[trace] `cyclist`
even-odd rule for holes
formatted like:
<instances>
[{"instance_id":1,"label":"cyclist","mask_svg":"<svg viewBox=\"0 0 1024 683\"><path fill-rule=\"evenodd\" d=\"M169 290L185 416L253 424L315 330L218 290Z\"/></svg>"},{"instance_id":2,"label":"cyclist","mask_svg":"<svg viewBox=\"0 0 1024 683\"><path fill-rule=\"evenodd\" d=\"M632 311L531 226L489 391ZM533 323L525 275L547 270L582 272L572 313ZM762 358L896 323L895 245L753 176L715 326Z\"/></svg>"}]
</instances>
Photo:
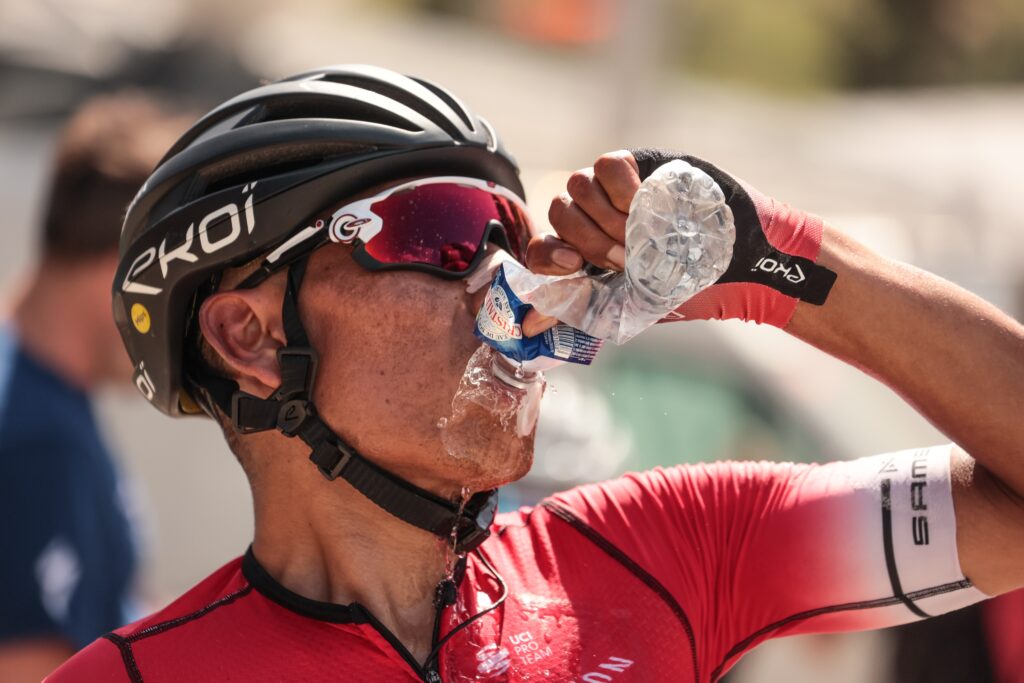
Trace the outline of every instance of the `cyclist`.
<instances>
[{"instance_id":1,"label":"cyclist","mask_svg":"<svg viewBox=\"0 0 1024 683\"><path fill-rule=\"evenodd\" d=\"M823 465L731 463L657 470L562 493L535 507L493 518L496 488L525 474L533 459L533 433L482 408L451 416L452 395L477 344L472 325L482 294L465 283L499 247L539 272L566 273L585 265L622 269L625 213L642 178L675 155L653 150L609 153L573 176L549 213L557 235L537 235L528 223L516 166L486 122L433 83L368 66L323 68L246 92L207 115L171 149L127 212L114 295L114 312L136 366L136 385L152 404L171 415L206 412L218 419L253 488L256 533L250 548L162 611L98 640L50 678L54 681L352 680L357 681L712 681L763 639L796 633L882 627L948 611L1020 585L1024 571L1024 462L1018 418L1024 381L1024 329L988 304L936 277L880 258L811 215L778 204L702 160L687 158L722 186L738 232L731 265L719 281L682 307L675 318L740 318L776 326L877 376L902 394L958 444ZM455 429L465 449L450 455L441 437ZM551 322L533 315L525 332L535 333Z\"/></svg>"}]
</instances>

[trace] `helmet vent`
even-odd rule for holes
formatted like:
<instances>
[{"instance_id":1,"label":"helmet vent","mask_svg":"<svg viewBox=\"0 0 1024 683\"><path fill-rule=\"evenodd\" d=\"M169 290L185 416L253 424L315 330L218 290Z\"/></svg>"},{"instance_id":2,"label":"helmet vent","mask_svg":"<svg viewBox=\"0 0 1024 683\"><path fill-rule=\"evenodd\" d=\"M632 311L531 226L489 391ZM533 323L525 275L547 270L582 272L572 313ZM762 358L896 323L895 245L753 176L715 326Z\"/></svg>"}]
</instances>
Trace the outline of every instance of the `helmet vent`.
<instances>
[{"instance_id":1,"label":"helmet vent","mask_svg":"<svg viewBox=\"0 0 1024 683\"><path fill-rule=\"evenodd\" d=\"M266 102L261 107L262 111L246 123L309 118L317 118L338 120L361 121L400 129L411 132L419 132L423 129L414 123L392 112L358 100L316 95L308 95L300 97L296 97Z\"/></svg>"},{"instance_id":2,"label":"helmet vent","mask_svg":"<svg viewBox=\"0 0 1024 683\"><path fill-rule=\"evenodd\" d=\"M475 130L475 127L469 114L461 103L445 90L432 83L416 78L412 79L416 81L431 91L446 103L463 121L470 130Z\"/></svg>"},{"instance_id":3,"label":"helmet vent","mask_svg":"<svg viewBox=\"0 0 1024 683\"><path fill-rule=\"evenodd\" d=\"M323 80L343 85L347 85L368 90L389 98L415 111L435 124L456 140L465 140L465 132L461 131L441 112L422 99L402 88L380 81L367 79L356 76L345 76L338 74L326 74ZM454 106L452 97L440 97L465 123L469 129L473 131L473 127L468 117L460 107ZM429 88L436 94L443 95L433 88Z\"/></svg>"}]
</instances>

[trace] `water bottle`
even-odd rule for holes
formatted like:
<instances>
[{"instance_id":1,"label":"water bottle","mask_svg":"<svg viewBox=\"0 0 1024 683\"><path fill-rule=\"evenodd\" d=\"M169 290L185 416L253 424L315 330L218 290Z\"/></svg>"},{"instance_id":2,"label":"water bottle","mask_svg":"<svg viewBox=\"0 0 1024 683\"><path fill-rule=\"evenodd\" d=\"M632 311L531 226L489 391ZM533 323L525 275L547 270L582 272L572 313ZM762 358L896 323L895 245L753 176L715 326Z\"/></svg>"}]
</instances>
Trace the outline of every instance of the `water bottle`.
<instances>
[{"instance_id":1,"label":"water bottle","mask_svg":"<svg viewBox=\"0 0 1024 683\"><path fill-rule=\"evenodd\" d=\"M589 274L585 271L562 277L537 275L522 268L512 268L505 275L509 286L521 301L550 316L597 339L623 344L664 317L700 291L712 285L726 270L731 259L735 238L734 217L718 184L704 172L682 160L673 160L657 169L642 183L631 204L626 225L624 273Z\"/></svg>"}]
</instances>

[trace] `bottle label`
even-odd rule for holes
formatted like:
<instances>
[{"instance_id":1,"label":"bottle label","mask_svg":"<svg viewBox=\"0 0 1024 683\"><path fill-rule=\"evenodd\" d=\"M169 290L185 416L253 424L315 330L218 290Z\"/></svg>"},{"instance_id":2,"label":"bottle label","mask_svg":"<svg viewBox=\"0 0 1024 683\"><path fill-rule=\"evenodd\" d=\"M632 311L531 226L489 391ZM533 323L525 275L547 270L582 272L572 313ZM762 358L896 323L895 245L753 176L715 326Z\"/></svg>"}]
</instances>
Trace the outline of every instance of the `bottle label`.
<instances>
[{"instance_id":1,"label":"bottle label","mask_svg":"<svg viewBox=\"0 0 1024 683\"><path fill-rule=\"evenodd\" d=\"M497 271L476 319L475 333L478 338L512 360L523 362L542 356L579 364L589 365L601 347L602 341L566 324L559 324L541 334L528 338L523 336L521 325L523 319L532 306L523 302L510 287L505 270L507 264L502 264Z\"/></svg>"}]
</instances>

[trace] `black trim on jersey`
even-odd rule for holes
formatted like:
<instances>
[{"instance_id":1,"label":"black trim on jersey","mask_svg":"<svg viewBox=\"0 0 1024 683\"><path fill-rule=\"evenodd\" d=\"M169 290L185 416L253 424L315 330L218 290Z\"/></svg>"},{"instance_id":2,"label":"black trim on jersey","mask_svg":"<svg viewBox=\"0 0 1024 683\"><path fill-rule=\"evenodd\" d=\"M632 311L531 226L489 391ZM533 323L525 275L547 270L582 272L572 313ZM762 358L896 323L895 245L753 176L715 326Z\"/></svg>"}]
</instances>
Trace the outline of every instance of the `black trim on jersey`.
<instances>
[{"instance_id":1,"label":"black trim on jersey","mask_svg":"<svg viewBox=\"0 0 1024 683\"><path fill-rule=\"evenodd\" d=\"M364 606L358 603L342 604L313 600L295 593L279 583L265 570L254 555L250 545L243 557L241 567L243 575L259 593L282 607L307 618L333 623L358 624L369 624L385 639L406 662L421 680L429 682L429 671L421 665L398 638ZM464 574L465 560L455 574L456 584L460 583Z\"/></svg>"},{"instance_id":2,"label":"black trim on jersey","mask_svg":"<svg viewBox=\"0 0 1024 683\"><path fill-rule=\"evenodd\" d=\"M902 601L913 614L921 618L928 618L930 615L921 610L903 591L898 571L894 548L892 522L891 479L882 479L881 484L881 507L883 530L883 543L887 569L894 595Z\"/></svg>"},{"instance_id":3,"label":"black trim on jersey","mask_svg":"<svg viewBox=\"0 0 1024 683\"><path fill-rule=\"evenodd\" d=\"M117 647L121 654L122 660L131 683L143 683L142 677L135 660L131 645L126 639L114 633L108 633L103 636Z\"/></svg>"},{"instance_id":4,"label":"black trim on jersey","mask_svg":"<svg viewBox=\"0 0 1024 683\"><path fill-rule=\"evenodd\" d=\"M224 596L200 609L187 615L156 624L131 635L125 639L130 643L143 639L180 626L204 616L218 608L231 603L240 598L250 593L252 589L252 585L247 585L234 592Z\"/></svg>"},{"instance_id":5,"label":"black trim on jersey","mask_svg":"<svg viewBox=\"0 0 1024 683\"><path fill-rule=\"evenodd\" d=\"M258 592L272 601L295 613L321 621L336 623L365 624L370 622L368 611L361 604L353 603L348 605L318 601L310 599L293 592L279 583L266 571L255 557L250 546L243 557L241 565L242 574Z\"/></svg>"},{"instance_id":6,"label":"black trim on jersey","mask_svg":"<svg viewBox=\"0 0 1024 683\"><path fill-rule=\"evenodd\" d=\"M607 539L568 509L554 501L548 500L541 503L544 508L579 532L613 559L617 561L638 578L661 598L681 622L690 644L695 682L700 680L695 633L684 609L665 587L653 576Z\"/></svg>"},{"instance_id":7,"label":"black trim on jersey","mask_svg":"<svg viewBox=\"0 0 1024 683\"><path fill-rule=\"evenodd\" d=\"M120 652L127 672L132 683L144 683L141 673L137 665L132 648L132 644L146 638L156 635L198 619L221 607L249 594L254 586L250 584L211 603L191 613L153 625L127 636L122 636L115 633L107 633L104 637L117 646Z\"/></svg>"},{"instance_id":8,"label":"black trim on jersey","mask_svg":"<svg viewBox=\"0 0 1024 683\"><path fill-rule=\"evenodd\" d=\"M400 640L382 623L373 616L369 611L364 609L368 622L403 658L417 676L424 681L430 681L428 670L423 667Z\"/></svg>"},{"instance_id":9,"label":"black trim on jersey","mask_svg":"<svg viewBox=\"0 0 1024 683\"><path fill-rule=\"evenodd\" d=\"M796 621L807 619L831 613L892 606L902 603L898 596L824 607L806 611L795 614L770 624L760 629L738 643L726 653L722 661L711 674L711 682L716 681L730 659L744 652L758 639L777 629ZM960 581L949 583L934 587L911 592L906 597L916 600L923 599L973 587L969 580L965 579Z\"/></svg>"}]
</instances>

